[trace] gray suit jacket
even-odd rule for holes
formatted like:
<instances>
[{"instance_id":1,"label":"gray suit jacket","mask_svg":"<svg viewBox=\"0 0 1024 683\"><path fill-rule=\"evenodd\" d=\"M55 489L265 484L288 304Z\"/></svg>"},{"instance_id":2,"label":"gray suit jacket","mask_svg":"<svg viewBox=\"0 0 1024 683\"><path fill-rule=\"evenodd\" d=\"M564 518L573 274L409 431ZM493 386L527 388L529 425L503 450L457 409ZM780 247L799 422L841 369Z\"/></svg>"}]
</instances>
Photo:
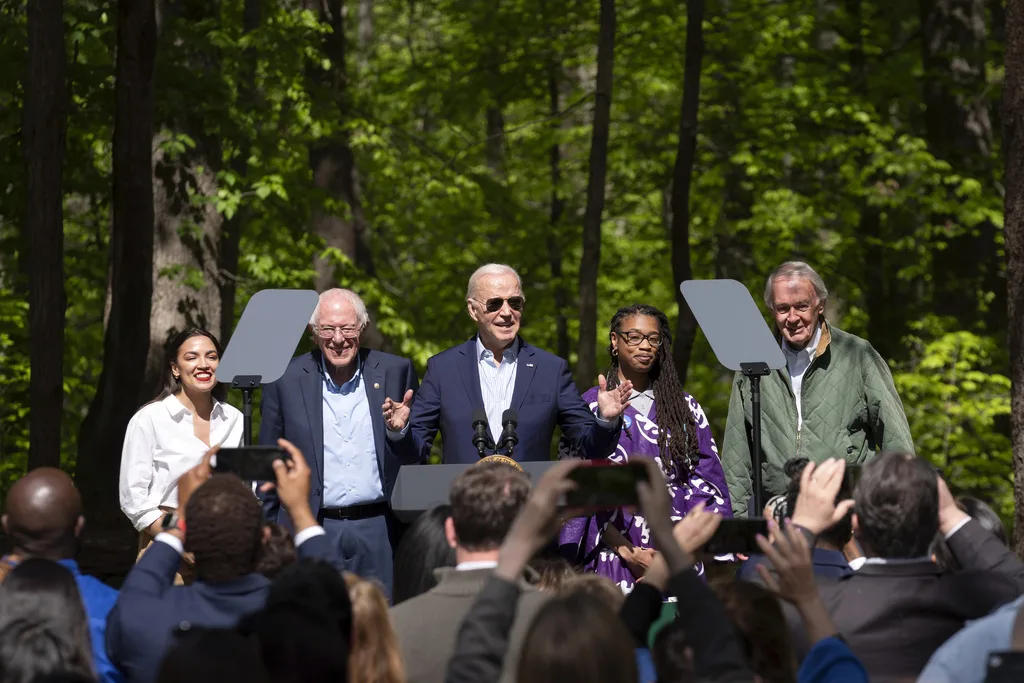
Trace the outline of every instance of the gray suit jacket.
<instances>
[{"instance_id":1,"label":"gray suit jacket","mask_svg":"<svg viewBox=\"0 0 1024 683\"><path fill-rule=\"evenodd\" d=\"M444 683L449 662L454 652L459 627L493 570L489 569L458 571L452 568L436 569L439 584L426 593L401 603L391 609L391 617L407 669L408 683ZM524 584L510 636L509 648L501 680L507 682L515 680L515 670L521 647L533 618L548 596Z\"/></svg>"}]
</instances>

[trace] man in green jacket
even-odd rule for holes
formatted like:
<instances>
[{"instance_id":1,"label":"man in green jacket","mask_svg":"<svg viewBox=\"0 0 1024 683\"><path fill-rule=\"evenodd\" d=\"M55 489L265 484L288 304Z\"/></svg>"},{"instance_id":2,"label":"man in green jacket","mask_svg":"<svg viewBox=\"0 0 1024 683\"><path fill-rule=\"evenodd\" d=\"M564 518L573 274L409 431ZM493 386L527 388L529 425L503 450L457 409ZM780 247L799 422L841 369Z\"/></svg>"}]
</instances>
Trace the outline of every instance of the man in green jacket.
<instances>
[{"instance_id":1,"label":"man in green jacket","mask_svg":"<svg viewBox=\"0 0 1024 683\"><path fill-rule=\"evenodd\" d=\"M787 366L761 378L762 472L763 501L785 492L788 481L783 471L786 460L803 456L817 463L836 456L850 463L863 463L877 452L895 450L914 453L909 425L887 364L867 341L842 331L824 320L824 309L828 293L822 278L804 262L788 262L777 268L768 279L763 299L774 316ZM752 496L752 418L749 379L737 372L733 384L722 455L722 459L735 517L746 516Z\"/></svg>"}]
</instances>

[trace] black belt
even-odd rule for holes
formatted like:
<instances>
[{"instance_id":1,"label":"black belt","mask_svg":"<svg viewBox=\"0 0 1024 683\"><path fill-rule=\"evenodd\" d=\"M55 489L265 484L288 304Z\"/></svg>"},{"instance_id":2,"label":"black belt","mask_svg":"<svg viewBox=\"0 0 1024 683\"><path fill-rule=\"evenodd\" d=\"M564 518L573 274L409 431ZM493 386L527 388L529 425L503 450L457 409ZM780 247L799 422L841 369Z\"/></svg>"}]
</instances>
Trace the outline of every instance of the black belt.
<instances>
[{"instance_id":1,"label":"black belt","mask_svg":"<svg viewBox=\"0 0 1024 683\"><path fill-rule=\"evenodd\" d=\"M384 502L365 504L336 508L322 508L320 511L320 517L325 519L346 520L355 520L366 519L383 515L387 513L389 509L388 503Z\"/></svg>"}]
</instances>

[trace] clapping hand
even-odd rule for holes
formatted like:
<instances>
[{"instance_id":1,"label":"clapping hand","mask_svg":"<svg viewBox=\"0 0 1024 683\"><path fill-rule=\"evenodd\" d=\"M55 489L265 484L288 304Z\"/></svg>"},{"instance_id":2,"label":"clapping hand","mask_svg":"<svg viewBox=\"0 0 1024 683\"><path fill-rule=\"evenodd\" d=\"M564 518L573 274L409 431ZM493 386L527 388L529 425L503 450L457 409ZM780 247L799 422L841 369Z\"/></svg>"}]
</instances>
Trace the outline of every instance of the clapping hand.
<instances>
[{"instance_id":1,"label":"clapping hand","mask_svg":"<svg viewBox=\"0 0 1024 683\"><path fill-rule=\"evenodd\" d=\"M598 381L599 385L597 399L599 414L604 420L611 420L621 416L628 406L633 387L632 383L627 380L612 389L607 389L607 382L604 375L599 375Z\"/></svg>"},{"instance_id":2,"label":"clapping hand","mask_svg":"<svg viewBox=\"0 0 1024 683\"><path fill-rule=\"evenodd\" d=\"M414 392L410 389L405 394L402 402L395 402L388 396L382 406L383 415L386 427L391 431L396 432L402 431L405 427L409 419Z\"/></svg>"}]
</instances>

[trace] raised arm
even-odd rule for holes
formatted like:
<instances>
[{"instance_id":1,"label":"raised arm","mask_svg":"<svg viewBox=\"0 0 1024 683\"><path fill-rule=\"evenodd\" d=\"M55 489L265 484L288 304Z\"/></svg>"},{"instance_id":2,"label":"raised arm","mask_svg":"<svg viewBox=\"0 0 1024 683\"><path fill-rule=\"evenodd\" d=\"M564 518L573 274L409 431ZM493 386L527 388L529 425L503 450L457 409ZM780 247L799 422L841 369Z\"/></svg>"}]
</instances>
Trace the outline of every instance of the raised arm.
<instances>
[{"instance_id":1,"label":"raised arm","mask_svg":"<svg viewBox=\"0 0 1024 683\"><path fill-rule=\"evenodd\" d=\"M437 378L438 372L433 358L428 361L423 383L415 390L415 374L413 370L411 389L415 392L406 423L400 430L387 429L386 433L395 454L403 464L411 464L427 462L432 445L440 426L441 396ZM386 423L391 423L385 415Z\"/></svg>"}]
</instances>

